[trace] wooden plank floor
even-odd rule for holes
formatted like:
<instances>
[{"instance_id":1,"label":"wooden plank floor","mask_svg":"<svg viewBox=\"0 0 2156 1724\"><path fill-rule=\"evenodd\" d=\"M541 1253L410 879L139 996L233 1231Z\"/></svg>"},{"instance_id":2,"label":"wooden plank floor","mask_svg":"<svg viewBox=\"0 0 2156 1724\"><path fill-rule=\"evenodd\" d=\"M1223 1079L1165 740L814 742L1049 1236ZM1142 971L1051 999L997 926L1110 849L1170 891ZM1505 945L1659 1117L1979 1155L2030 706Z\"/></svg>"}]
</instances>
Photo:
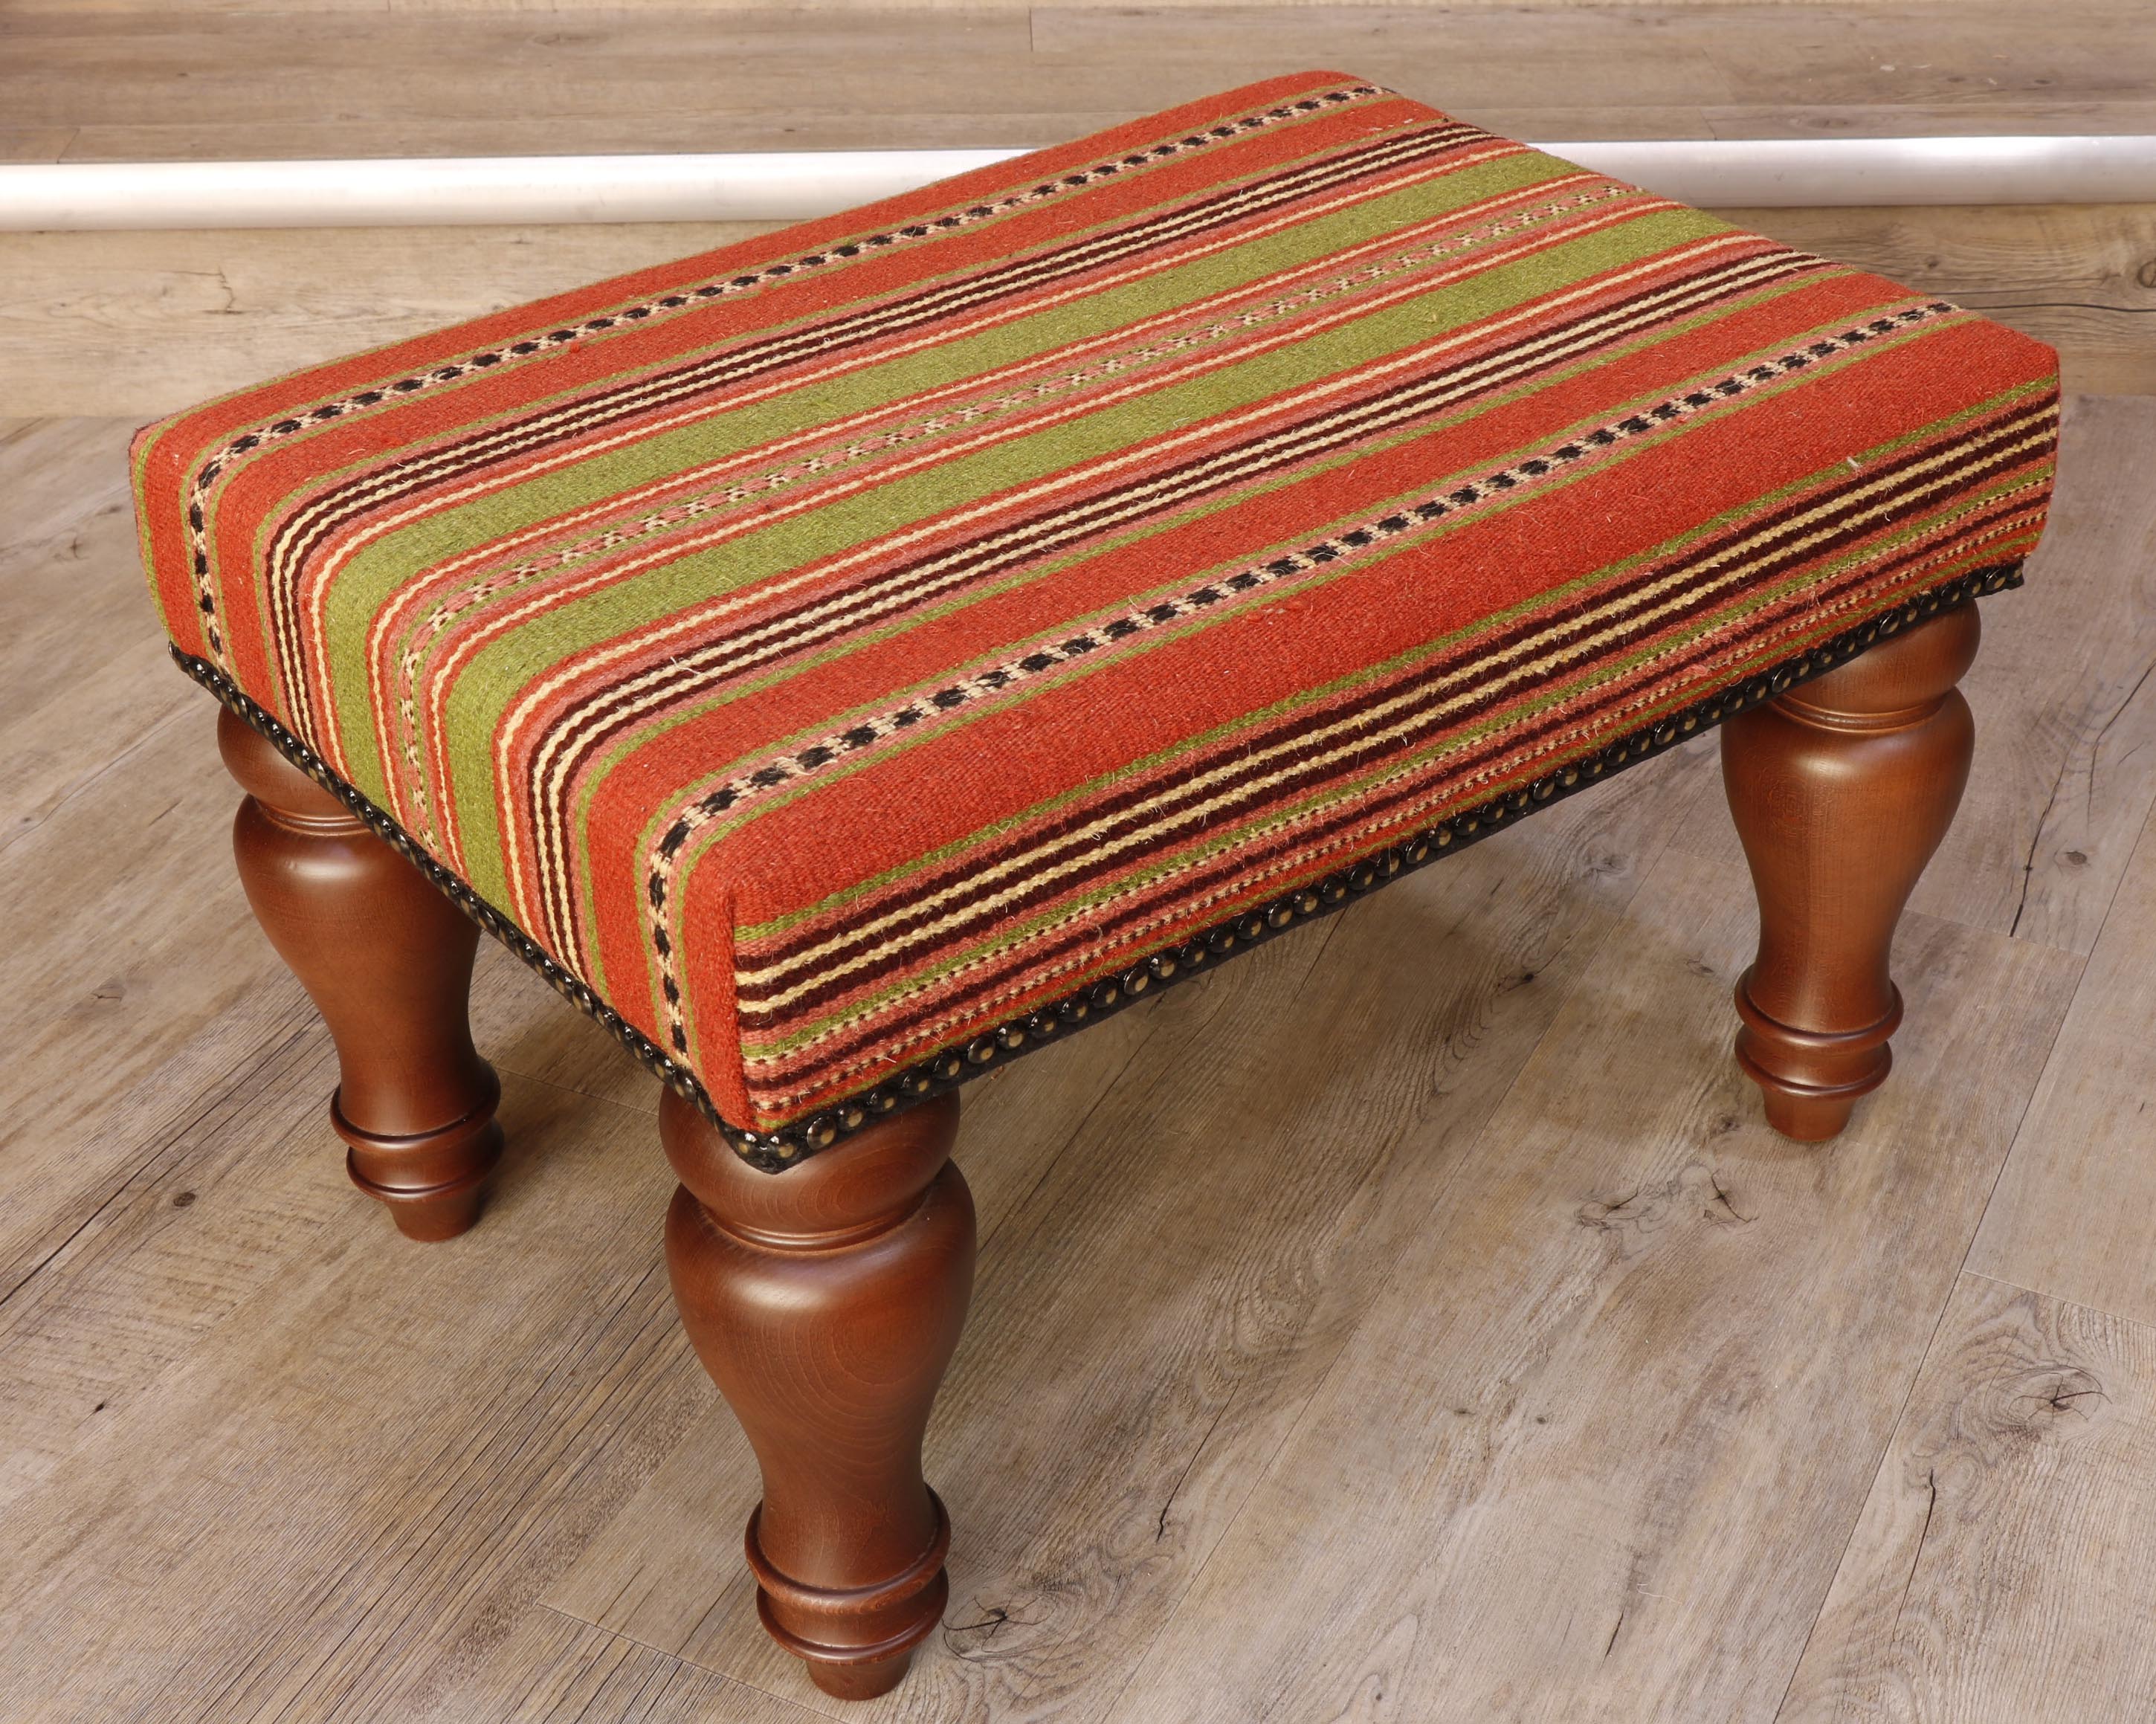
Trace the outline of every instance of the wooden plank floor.
<instances>
[{"instance_id":1,"label":"wooden plank floor","mask_svg":"<svg viewBox=\"0 0 2156 1724\"><path fill-rule=\"evenodd\" d=\"M1826 1150L1775 1139L1727 1058L1729 985L1752 933L1747 883L1722 826L1711 746L1684 750L976 1088L960 1147L983 1218L980 1291L928 1447L958 1527L947 1619L899 1693L857 1709L822 1697L755 1628L737 1537L757 1486L747 1447L681 1342L666 1296L657 1228L668 1187L644 1080L593 1029L491 948L478 985L480 1039L506 1074L507 1178L482 1227L449 1246L409 1246L343 1181L321 1109L334 1065L325 1035L249 921L226 858L232 794L210 747L210 706L162 662L124 509L124 421L0 423L0 493L18 500L0 562L0 1716L11 1724L302 1721L2056 1721L2152 1716L2146 1616L2156 1598L2156 1078L2145 1029L2156 1013L2156 509L2143 478L2156 402L2092 397L2071 403L2059 521L2023 592L1987 602L1976 785L1899 942L1908 1011L1894 1080Z\"/></svg>"},{"instance_id":2,"label":"wooden plank floor","mask_svg":"<svg viewBox=\"0 0 2156 1724\"><path fill-rule=\"evenodd\" d=\"M1595 5L1561 13L1506 6L865 6L590 9L377 0L265 10L258 0L128 9L78 0L0 4L0 160L33 161L1010 146L1052 142L1252 79L1330 64L1375 78L1507 135L1532 138L1900 136L1962 132L2156 132L2156 13L2142 0L2041 7L2020 0L1831 0L1804 4ZM154 415L294 367L757 232L708 223L613 227L0 234L0 415ZM1983 307L2061 347L2069 387L2156 393L2156 205L2058 208L1731 212L1772 235Z\"/></svg>"}]
</instances>

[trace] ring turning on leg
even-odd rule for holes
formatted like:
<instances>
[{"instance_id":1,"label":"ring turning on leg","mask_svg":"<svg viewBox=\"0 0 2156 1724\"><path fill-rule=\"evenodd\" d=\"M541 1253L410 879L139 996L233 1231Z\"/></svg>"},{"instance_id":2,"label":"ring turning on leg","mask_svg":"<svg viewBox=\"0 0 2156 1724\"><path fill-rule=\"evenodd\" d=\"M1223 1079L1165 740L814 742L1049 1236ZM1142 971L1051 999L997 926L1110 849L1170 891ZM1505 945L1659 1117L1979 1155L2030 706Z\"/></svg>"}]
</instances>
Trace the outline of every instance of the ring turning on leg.
<instances>
[{"instance_id":1,"label":"ring turning on leg","mask_svg":"<svg viewBox=\"0 0 2156 1724\"><path fill-rule=\"evenodd\" d=\"M409 863L228 710L220 713L218 741L227 766L247 794L236 817L234 846L244 887L259 923L326 1020L339 1054L340 1084L331 1101L331 1124L348 1147L347 1165L355 1184L387 1205L398 1229L414 1240L445 1240L474 1224L502 1148L497 1076L471 1044L467 1007L478 930Z\"/></svg>"},{"instance_id":2,"label":"ring turning on leg","mask_svg":"<svg viewBox=\"0 0 2156 1724\"><path fill-rule=\"evenodd\" d=\"M905 1674L913 1648L937 1626L948 1589L942 1563L951 1531L942 1505L921 1478L921 1446L931 1406L959 1335L971 1290L975 1229L971 1193L948 1157L958 1121L957 1097L948 1095L859 1131L840 1146L778 1175L750 1168L690 1105L669 1090L661 1097L661 1137L681 1183L667 1219L667 1257L676 1299L690 1341L749 1436L761 1465L764 1498L747 1525L747 1544L763 1624L780 1644L805 1661L818 1687L839 1698L866 1698L888 1691Z\"/></svg>"},{"instance_id":3,"label":"ring turning on leg","mask_svg":"<svg viewBox=\"0 0 2156 1724\"><path fill-rule=\"evenodd\" d=\"M1761 927L1757 957L1737 984L1737 1060L1764 1091L1767 1117L1776 1130L1799 1141L1825 1141L1843 1129L1856 1100L1885 1080L1902 1003L1887 972L1892 935L1911 891L1948 827L1966 783L1974 736L1969 708L1955 685L1974 660L1980 633L1974 603L1964 603L1880 642L1861 656L1726 724L1722 736L1725 786L1758 893Z\"/></svg>"}]
</instances>

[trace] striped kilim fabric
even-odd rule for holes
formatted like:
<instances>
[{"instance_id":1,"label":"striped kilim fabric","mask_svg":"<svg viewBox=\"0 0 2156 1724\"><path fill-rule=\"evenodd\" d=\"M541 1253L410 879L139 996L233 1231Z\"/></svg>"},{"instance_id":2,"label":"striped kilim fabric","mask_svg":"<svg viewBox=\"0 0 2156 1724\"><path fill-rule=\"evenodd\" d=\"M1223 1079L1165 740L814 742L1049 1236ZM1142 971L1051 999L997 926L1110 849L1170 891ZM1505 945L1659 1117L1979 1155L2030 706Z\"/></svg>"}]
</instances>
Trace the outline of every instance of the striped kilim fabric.
<instances>
[{"instance_id":1,"label":"striped kilim fabric","mask_svg":"<svg viewBox=\"0 0 2156 1724\"><path fill-rule=\"evenodd\" d=\"M778 1169L870 1119L1269 932L1815 669L1940 602L2008 582L2045 517L2058 410L2053 353L1947 302L1800 254L1340 74L1265 82L902 197L261 385L146 428L135 446L136 498L152 581L180 659L717 1118L750 1160Z\"/></svg>"}]
</instances>

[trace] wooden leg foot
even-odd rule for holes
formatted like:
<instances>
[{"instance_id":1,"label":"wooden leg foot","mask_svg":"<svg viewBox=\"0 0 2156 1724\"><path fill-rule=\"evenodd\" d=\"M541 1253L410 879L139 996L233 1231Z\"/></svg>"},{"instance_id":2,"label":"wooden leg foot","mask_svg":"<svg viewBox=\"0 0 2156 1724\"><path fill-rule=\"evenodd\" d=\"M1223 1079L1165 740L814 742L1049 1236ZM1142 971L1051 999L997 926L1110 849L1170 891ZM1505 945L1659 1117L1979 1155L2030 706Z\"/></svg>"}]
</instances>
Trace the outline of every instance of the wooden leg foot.
<instances>
[{"instance_id":1,"label":"wooden leg foot","mask_svg":"<svg viewBox=\"0 0 2156 1724\"><path fill-rule=\"evenodd\" d=\"M249 902L269 937L309 993L329 1026L339 1054L340 1084L331 1102L331 1125L348 1147L347 1166L355 1184L387 1205L399 1230L413 1239L438 1242L467 1230L477 1219L502 1150L497 1075L472 1047L467 1001L478 930L408 863L233 713L220 713L218 742L228 767L247 793L234 823L235 855Z\"/></svg>"},{"instance_id":2,"label":"wooden leg foot","mask_svg":"<svg viewBox=\"0 0 2156 1724\"><path fill-rule=\"evenodd\" d=\"M331 1098L332 1126L347 1145L347 1171L354 1186L385 1205L399 1231L414 1241L439 1242L458 1235L475 1224L490 1191L494 1171L504 1148L503 1132L492 1114L500 1093L497 1082L490 1085L483 1111L433 1133L394 1138L362 1131L344 1117L339 1095Z\"/></svg>"},{"instance_id":3,"label":"wooden leg foot","mask_svg":"<svg viewBox=\"0 0 2156 1724\"><path fill-rule=\"evenodd\" d=\"M669 1091L661 1099L661 1137L682 1183L667 1219L667 1257L677 1302L691 1342L750 1438L761 1465L764 1496L745 1535L762 1624L783 1647L804 1660L817 1686L838 1698L867 1698L888 1691L904 1675L913 1648L937 1629L947 1595L948 1517L921 1476L921 1444L932 1403L957 1342L970 1292L975 1233L971 1195L948 1155L957 1123L957 1098L947 1095L864 1131L791 1171L767 1175L746 1165L691 1106Z\"/></svg>"},{"instance_id":4,"label":"wooden leg foot","mask_svg":"<svg viewBox=\"0 0 2156 1724\"><path fill-rule=\"evenodd\" d=\"M1910 894L1949 824L1965 786L1974 738L1969 706L1954 686L1974 658L1980 632L1974 603L1964 603L1874 646L1861 656L1727 723L1722 736L1724 782L1758 893L1761 927L1757 958L1737 985L1738 1064L1763 1090L1768 1121L1785 1137L1816 1142L1839 1134L1856 1100L1885 1081L1902 1004L1887 971L1892 935Z\"/></svg>"},{"instance_id":5,"label":"wooden leg foot","mask_svg":"<svg viewBox=\"0 0 2156 1724\"><path fill-rule=\"evenodd\" d=\"M912 1655L910 1650L893 1657L853 1664L839 1664L811 1661L808 1667L811 1680L821 1691L842 1700L868 1700L892 1691L908 1672Z\"/></svg>"}]
</instances>

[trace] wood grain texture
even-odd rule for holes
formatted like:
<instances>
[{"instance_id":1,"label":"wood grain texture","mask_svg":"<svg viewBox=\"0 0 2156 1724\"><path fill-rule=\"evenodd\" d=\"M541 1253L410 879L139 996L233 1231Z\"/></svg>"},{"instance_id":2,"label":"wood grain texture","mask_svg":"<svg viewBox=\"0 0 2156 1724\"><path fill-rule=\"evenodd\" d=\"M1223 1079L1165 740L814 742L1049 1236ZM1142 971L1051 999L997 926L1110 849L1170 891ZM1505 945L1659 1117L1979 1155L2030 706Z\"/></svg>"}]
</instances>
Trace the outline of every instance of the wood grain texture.
<instances>
[{"instance_id":1,"label":"wood grain texture","mask_svg":"<svg viewBox=\"0 0 2156 1724\"><path fill-rule=\"evenodd\" d=\"M1563 28L1499 12L1445 12L1409 7L1327 8L1097 8L1046 6L1033 9L1032 44L1037 56L1076 76L1116 63L1154 68L1153 76L1196 76L1214 88L1311 66L1337 66L1373 78L1414 98L1478 121L1477 107L1697 107L1733 102L1736 93L1692 27L1679 14L1587 8L1568 15Z\"/></svg>"},{"instance_id":2,"label":"wood grain texture","mask_svg":"<svg viewBox=\"0 0 2156 1724\"><path fill-rule=\"evenodd\" d=\"M1749 889L1741 871L1666 852L1414 1241L1119 1702L1130 1716L1229 1721L1327 1719L1767 1720L1788 1681L1899 1403L1854 1386L1906 1381L1917 1365L2080 967L2069 955L1923 918L1905 921L1897 962L1908 1003L1897 1074L1829 1151L1789 1144L1758 1121L1742 1079L1723 1059L1727 992L1750 947ZM1208 1691L1190 1694L1188 1672L1210 1665Z\"/></svg>"},{"instance_id":3,"label":"wood grain texture","mask_svg":"<svg viewBox=\"0 0 2156 1724\"><path fill-rule=\"evenodd\" d=\"M20 416L82 412L90 401L136 421L270 376L764 230L763 225L651 224L625 228L347 230L0 234L0 410Z\"/></svg>"},{"instance_id":4,"label":"wood grain texture","mask_svg":"<svg viewBox=\"0 0 2156 1724\"><path fill-rule=\"evenodd\" d=\"M2156 1328L1971 1275L1962 1276L1944 1314L1778 1721L1782 1724L1877 1724L1948 1718L1968 1724L2042 1724L2147 1717L2156 1688L2156 1644L2147 1633L2156 1593Z\"/></svg>"},{"instance_id":5,"label":"wood grain texture","mask_svg":"<svg viewBox=\"0 0 2156 1724\"><path fill-rule=\"evenodd\" d=\"M973 1281L977 1227L971 1190L950 1158L961 1115L956 1093L867 1124L844 1142L778 1179L750 1167L688 1102L670 1090L660 1101L661 1142L682 1183L666 1218L666 1260L684 1329L757 1451L762 1491L744 1541L762 1624L780 1646L803 1660L818 1689L839 1699L870 1699L902 1680L916 1647L937 1629L947 1599L950 1521L922 1475L922 1444L930 1413L963 1326Z\"/></svg>"},{"instance_id":6,"label":"wood grain texture","mask_svg":"<svg viewBox=\"0 0 2156 1724\"><path fill-rule=\"evenodd\" d=\"M2156 1322L2156 826L2144 831L2089 960L2078 992L1969 1256L1972 1270L2145 1322Z\"/></svg>"},{"instance_id":7,"label":"wood grain texture","mask_svg":"<svg viewBox=\"0 0 2156 1724\"><path fill-rule=\"evenodd\" d=\"M0 413L16 415L110 413L139 420L264 377L769 229L769 224L660 224L0 234ZM1774 237L1984 308L1999 320L2060 345L2071 387L2116 393L2156 393L2156 296L2137 277L2156 255L2156 207L2105 206L2067 211L1945 208L1889 213L1860 210L1727 212ZM834 146L830 135L810 135L796 147Z\"/></svg>"},{"instance_id":8,"label":"wood grain texture","mask_svg":"<svg viewBox=\"0 0 2156 1724\"><path fill-rule=\"evenodd\" d=\"M472 13L583 15L596 11L663 11L683 13L768 12L771 0L177 0L169 10L189 17L258 13L354 13L403 16ZM1861 15L1881 0L1659 0L1649 8L1635 0L1434 0L1428 5L1410 0L1393 8L1460 15L1488 11L1544 14L1585 11L1695 11L1717 15L1804 10L1840 16ZM1036 0L800 0L797 11L844 18L864 13L1038 12ZM1900 14L1933 13L1963 21L1971 14L2015 17L2019 0L1883 0L1880 8ZM141 0L7 0L10 15L90 16L141 11ZM1240 11L1284 13L1340 10L1336 0L1247 0ZM1142 12L1218 10L1219 0L1151 0ZM1062 0L1056 10L1130 10L1129 0ZM2115 9L2132 0L2093 0L2093 8Z\"/></svg>"},{"instance_id":9,"label":"wood grain texture","mask_svg":"<svg viewBox=\"0 0 2156 1724\"><path fill-rule=\"evenodd\" d=\"M9 627L0 640L0 854L160 726L200 706L162 674L162 632L146 622L125 456L131 423L74 420L0 422L0 484L5 486L9 528L0 546L0 588L8 594Z\"/></svg>"},{"instance_id":10,"label":"wood grain texture","mask_svg":"<svg viewBox=\"0 0 2156 1724\"><path fill-rule=\"evenodd\" d=\"M336 1070L314 1010L251 921L225 851L233 791L205 732L216 709L174 673L143 589L125 500L125 423L68 421L0 424L0 492L10 499L10 535L0 554L0 800L8 825L0 857L8 936L0 952L0 1499L33 1485L124 1401L133 1399L330 1224L367 1207L334 1172L340 1151L321 1113ZM492 952L481 967L480 1035L512 1068L569 1089L611 1094L627 1056L505 953ZM634 1093L649 1107L649 1077L635 1071ZM94 1050L97 1082L85 1082L85 1049ZM115 821L139 841L113 844Z\"/></svg>"},{"instance_id":11,"label":"wood grain texture","mask_svg":"<svg viewBox=\"0 0 2156 1724\"><path fill-rule=\"evenodd\" d=\"M1954 32L1940 32L1937 7L1857 3L1819 8L1570 7L1562 22L1529 8L1466 6L945 8L627 8L552 14L465 7L405 18L387 28L365 11L0 13L0 98L26 159L50 159L57 137L69 160L203 154L444 153L476 148L760 148L828 133L832 143L1044 142L1250 79L1339 64L1503 131L1533 116L1576 115L1584 135L1740 134L1794 129L1947 131L2074 118L2074 129L2132 130L2154 103L2132 49L2133 12L2100 5L2047 16L2023 7L1958 5ZM475 75L515 95L481 113L465 97ZM566 125L578 143L536 141Z\"/></svg>"},{"instance_id":12,"label":"wood grain texture","mask_svg":"<svg viewBox=\"0 0 2156 1724\"><path fill-rule=\"evenodd\" d=\"M59 162L74 136L76 129L70 126L24 126L0 124L0 161L27 162Z\"/></svg>"},{"instance_id":13,"label":"wood grain texture","mask_svg":"<svg viewBox=\"0 0 2156 1724\"><path fill-rule=\"evenodd\" d=\"M824 1715L788 1703L717 1674L542 1608L528 1613L485 1660L439 1695L416 1724L821 1724Z\"/></svg>"}]
</instances>

